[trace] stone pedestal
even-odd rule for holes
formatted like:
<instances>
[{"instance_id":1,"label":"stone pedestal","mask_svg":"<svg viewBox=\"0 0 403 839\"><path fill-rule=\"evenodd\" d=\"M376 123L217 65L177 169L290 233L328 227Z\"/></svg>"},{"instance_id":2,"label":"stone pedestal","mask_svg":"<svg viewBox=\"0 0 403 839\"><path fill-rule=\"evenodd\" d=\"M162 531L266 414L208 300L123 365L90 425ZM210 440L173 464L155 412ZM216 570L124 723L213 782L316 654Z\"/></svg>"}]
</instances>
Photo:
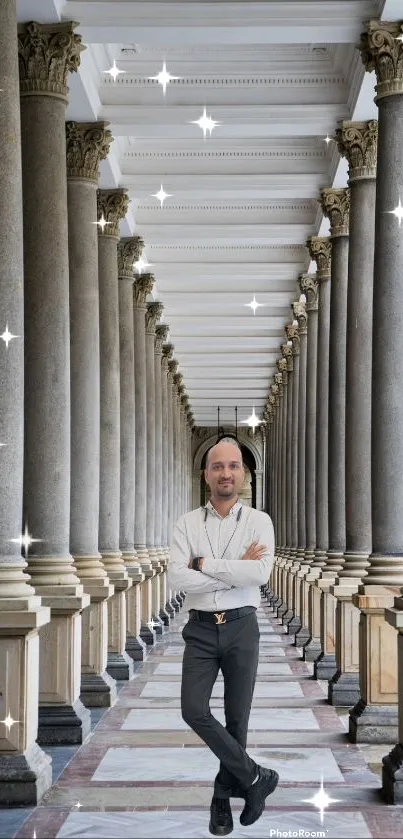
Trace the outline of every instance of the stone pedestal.
<instances>
[{"instance_id":1,"label":"stone pedestal","mask_svg":"<svg viewBox=\"0 0 403 839\"><path fill-rule=\"evenodd\" d=\"M133 674L133 658L125 651L127 638L126 621L126 581L123 581L123 590L119 589L121 585L120 581L115 581L115 593L108 602L108 654L107 671L115 680L128 680L132 678Z\"/></svg>"},{"instance_id":2,"label":"stone pedestal","mask_svg":"<svg viewBox=\"0 0 403 839\"><path fill-rule=\"evenodd\" d=\"M140 636L141 626L141 598L142 586L141 584L144 580L144 575L141 573L138 581L133 580L133 584L131 589L127 593L126 599L127 603L127 624L126 653L135 661L143 661L146 657L146 645Z\"/></svg>"},{"instance_id":3,"label":"stone pedestal","mask_svg":"<svg viewBox=\"0 0 403 839\"><path fill-rule=\"evenodd\" d=\"M107 672L108 638L108 600L114 592L114 587L109 585L100 589L98 599L93 587L91 597L91 605L82 612L82 641L81 658L82 666L80 699L86 707L112 707L117 697L116 683Z\"/></svg>"},{"instance_id":4,"label":"stone pedestal","mask_svg":"<svg viewBox=\"0 0 403 839\"><path fill-rule=\"evenodd\" d=\"M392 804L403 804L403 682L403 596L394 599L394 607L386 610L385 617L389 625L398 631L397 641L398 657L398 693L399 697L398 714L398 742L387 756L383 757L382 786L383 796L387 803Z\"/></svg>"},{"instance_id":5,"label":"stone pedestal","mask_svg":"<svg viewBox=\"0 0 403 839\"><path fill-rule=\"evenodd\" d=\"M329 683L328 694L329 703L336 706L344 706L351 707L357 704L360 698L359 675L359 627L360 613L358 608L352 603L352 595L358 592L358 587L350 586L348 578L339 578L336 585L330 586L330 591L336 599L336 641L335 645L336 667L336 672Z\"/></svg>"},{"instance_id":6,"label":"stone pedestal","mask_svg":"<svg viewBox=\"0 0 403 839\"><path fill-rule=\"evenodd\" d=\"M334 583L334 578L330 573L322 572L321 578L316 581L316 586L322 593L320 604L320 622L321 652L314 665L314 677L318 679L326 679L330 680L335 674L337 669L335 654L335 632L336 630L335 621L336 599L330 591L331 584Z\"/></svg>"}]
</instances>

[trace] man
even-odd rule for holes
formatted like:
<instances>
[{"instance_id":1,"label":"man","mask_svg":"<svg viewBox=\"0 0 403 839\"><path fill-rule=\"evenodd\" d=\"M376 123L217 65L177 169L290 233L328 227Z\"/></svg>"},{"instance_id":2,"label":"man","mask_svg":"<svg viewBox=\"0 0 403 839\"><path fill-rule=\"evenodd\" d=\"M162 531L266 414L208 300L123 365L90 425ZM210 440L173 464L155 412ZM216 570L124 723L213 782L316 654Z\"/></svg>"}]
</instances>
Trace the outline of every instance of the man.
<instances>
[{"instance_id":1,"label":"man","mask_svg":"<svg viewBox=\"0 0 403 839\"><path fill-rule=\"evenodd\" d=\"M229 798L233 796L245 798L245 807L240 817L241 825L250 825L258 819L264 810L266 797L273 792L278 782L278 773L257 765L246 752L247 731L259 656L259 633L256 609L260 603L260 586L267 582L271 572L274 555L274 537L272 521L267 514L242 505L238 497L245 475L240 447L233 438L224 438L208 452L205 476L211 495L208 505L183 515L174 528L168 575L171 588L185 591L189 620L183 630L185 648L183 660L181 702L183 718L220 760L220 768L215 780L209 829L212 834L224 836L232 832L233 822ZM220 669L224 678L225 729L211 714L209 704L212 690Z\"/></svg>"}]
</instances>

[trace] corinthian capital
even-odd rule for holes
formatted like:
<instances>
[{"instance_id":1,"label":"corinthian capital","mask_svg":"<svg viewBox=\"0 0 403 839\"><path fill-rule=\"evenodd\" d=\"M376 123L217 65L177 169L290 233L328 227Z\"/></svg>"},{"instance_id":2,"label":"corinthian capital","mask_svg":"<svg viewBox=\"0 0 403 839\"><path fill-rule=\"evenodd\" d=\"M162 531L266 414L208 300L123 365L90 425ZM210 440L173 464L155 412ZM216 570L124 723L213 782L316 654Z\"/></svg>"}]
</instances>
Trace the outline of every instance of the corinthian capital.
<instances>
[{"instance_id":1,"label":"corinthian capital","mask_svg":"<svg viewBox=\"0 0 403 839\"><path fill-rule=\"evenodd\" d=\"M156 337L155 342L155 347L157 355L162 355L163 350L163 346L168 338L169 328L168 324L157 324L155 332Z\"/></svg>"},{"instance_id":2,"label":"corinthian capital","mask_svg":"<svg viewBox=\"0 0 403 839\"><path fill-rule=\"evenodd\" d=\"M349 184L360 179L376 179L377 153L378 127L377 120L372 120L367 122L362 122L342 121L336 132L335 137L340 154L347 159L349 166Z\"/></svg>"},{"instance_id":3,"label":"corinthian capital","mask_svg":"<svg viewBox=\"0 0 403 839\"><path fill-rule=\"evenodd\" d=\"M81 42L81 36L74 33L77 23L67 21L62 23L44 24L33 22L25 23L18 26L18 43L20 86L21 96L44 94L67 100L68 93L67 82L68 73L77 71L80 64L80 54L84 47Z\"/></svg>"},{"instance_id":4,"label":"corinthian capital","mask_svg":"<svg viewBox=\"0 0 403 839\"><path fill-rule=\"evenodd\" d=\"M162 303L155 301L147 303L146 314L145 316L146 320L146 332L155 336L155 332L156 326L163 312L164 307Z\"/></svg>"},{"instance_id":5,"label":"corinthian capital","mask_svg":"<svg viewBox=\"0 0 403 839\"><path fill-rule=\"evenodd\" d=\"M287 372L293 372L293 348L285 342L281 347L283 358L286 362L286 366Z\"/></svg>"},{"instance_id":6,"label":"corinthian capital","mask_svg":"<svg viewBox=\"0 0 403 839\"><path fill-rule=\"evenodd\" d=\"M106 127L110 124L106 122L92 123L79 123L70 121L66 123L66 148L67 178L72 179L84 179L98 183L99 173L99 164L102 159L106 159L113 138L112 134Z\"/></svg>"},{"instance_id":7,"label":"corinthian capital","mask_svg":"<svg viewBox=\"0 0 403 839\"><path fill-rule=\"evenodd\" d=\"M97 206L98 222L103 217L106 223L103 230L98 225L98 235L119 238L119 221L125 218L129 204L129 198L126 190L122 189L115 189L111 190L97 190Z\"/></svg>"},{"instance_id":8,"label":"corinthian capital","mask_svg":"<svg viewBox=\"0 0 403 839\"><path fill-rule=\"evenodd\" d=\"M306 303L305 305L306 311L314 311L318 309L318 297L319 289L317 275L305 273L299 276L298 281L301 293L305 295L306 299Z\"/></svg>"},{"instance_id":9,"label":"corinthian capital","mask_svg":"<svg viewBox=\"0 0 403 839\"><path fill-rule=\"evenodd\" d=\"M331 258L332 246L330 237L319 237L313 236L308 238L307 245L311 259L317 262L317 280L320 282L330 279L331 273Z\"/></svg>"},{"instance_id":10,"label":"corinthian capital","mask_svg":"<svg viewBox=\"0 0 403 839\"><path fill-rule=\"evenodd\" d=\"M117 251L118 259L118 273L119 279L125 279L134 280L134 262L138 260L144 246L144 243L141 237L135 236L137 237L121 238L118 243Z\"/></svg>"},{"instance_id":11,"label":"corinthian capital","mask_svg":"<svg viewBox=\"0 0 403 839\"><path fill-rule=\"evenodd\" d=\"M279 372L274 375L275 382L275 386L276 384L278 388L277 392L279 397L283 395L283 372ZM284 376L287 376L286 372Z\"/></svg>"},{"instance_id":12,"label":"corinthian capital","mask_svg":"<svg viewBox=\"0 0 403 839\"><path fill-rule=\"evenodd\" d=\"M300 336L307 333L307 322L308 318L307 315L306 304L301 301L296 301L292 303L292 308L294 317L298 322L299 337Z\"/></svg>"},{"instance_id":13,"label":"corinthian capital","mask_svg":"<svg viewBox=\"0 0 403 839\"><path fill-rule=\"evenodd\" d=\"M330 224L330 230L332 238L349 235L349 221L350 199L350 192L348 188L337 189L329 188L321 190L321 205L324 215L329 218Z\"/></svg>"},{"instance_id":14,"label":"corinthian capital","mask_svg":"<svg viewBox=\"0 0 403 839\"><path fill-rule=\"evenodd\" d=\"M133 299L134 305L138 308L146 308L146 298L152 291L154 283L154 275L150 273L146 273L141 275L134 283L133 290Z\"/></svg>"},{"instance_id":15,"label":"corinthian capital","mask_svg":"<svg viewBox=\"0 0 403 839\"><path fill-rule=\"evenodd\" d=\"M292 346L291 348L293 356L299 355L300 348L299 325L297 324L291 323L285 326L285 333L288 341L292 341Z\"/></svg>"},{"instance_id":16,"label":"corinthian capital","mask_svg":"<svg viewBox=\"0 0 403 839\"><path fill-rule=\"evenodd\" d=\"M169 369L169 371L173 379L177 372L178 368L178 362L175 358L171 358L168 363Z\"/></svg>"},{"instance_id":17,"label":"corinthian capital","mask_svg":"<svg viewBox=\"0 0 403 839\"><path fill-rule=\"evenodd\" d=\"M377 96L376 101L391 95L403 94L403 40L399 39L403 32L403 22L389 22L378 20L370 20L366 25L368 30L361 35L360 49L362 61L367 71L375 70L378 83L376 87Z\"/></svg>"}]
</instances>

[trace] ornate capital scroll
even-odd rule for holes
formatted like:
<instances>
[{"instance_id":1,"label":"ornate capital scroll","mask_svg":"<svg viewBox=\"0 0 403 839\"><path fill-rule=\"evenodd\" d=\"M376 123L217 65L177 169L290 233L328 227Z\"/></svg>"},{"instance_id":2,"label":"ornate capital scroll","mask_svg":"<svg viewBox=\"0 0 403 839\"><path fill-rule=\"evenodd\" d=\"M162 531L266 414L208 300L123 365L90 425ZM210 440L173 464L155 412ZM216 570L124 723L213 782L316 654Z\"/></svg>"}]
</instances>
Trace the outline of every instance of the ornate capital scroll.
<instances>
[{"instance_id":1,"label":"ornate capital scroll","mask_svg":"<svg viewBox=\"0 0 403 839\"><path fill-rule=\"evenodd\" d=\"M336 130L335 137L340 154L347 159L349 166L349 183L362 179L376 179L377 155L378 123L375 119L367 122L362 122L342 121L339 128Z\"/></svg>"},{"instance_id":2,"label":"ornate capital scroll","mask_svg":"<svg viewBox=\"0 0 403 839\"><path fill-rule=\"evenodd\" d=\"M349 235L350 190L346 188L339 189L327 188L321 191L321 198L320 202L324 215L329 218L331 237L334 238Z\"/></svg>"},{"instance_id":3,"label":"ornate capital scroll","mask_svg":"<svg viewBox=\"0 0 403 839\"><path fill-rule=\"evenodd\" d=\"M285 326L285 333L288 341L292 341L292 348L291 346L293 356L299 355L300 350L300 346L299 325L292 323Z\"/></svg>"},{"instance_id":4,"label":"ornate capital scroll","mask_svg":"<svg viewBox=\"0 0 403 839\"><path fill-rule=\"evenodd\" d=\"M112 190L97 190L97 220L101 221L102 215L107 223L102 232L102 228L98 226L98 235L103 236L119 238L119 221L125 218L129 204L129 198L126 190L122 189L116 189Z\"/></svg>"},{"instance_id":5,"label":"ornate capital scroll","mask_svg":"<svg viewBox=\"0 0 403 839\"><path fill-rule=\"evenodd\" d=\"M120 238L117 248L118 262L118 273L119 279L125 279L134 280L134 267L133 263L138 259L144 246L144 243L141 237Z\"/></svg>"},{"instance_id":6,"label":"ornate capital scroll","mask_svg":"<svg viewBox=\"0 0 403 839\"><path fill-rule=\"evenodd\" d=\"M35 95L48 95L60 98L67 102L68 94L67 79L69 72L76 72L80 64L80 54L85 48L81 42L81 36L74 33L78 23L66 21L61 23L43 24L35 22L24 23L18 26L18 44L20 87L20 96Z\"/></svg>"},{"instance_id":7,"label":"ornate capital scroll","mask_svg":"<svg viewBox=\"0 0 403 839\"><path fill-rule=\"evenodd\" d=\"M154 275L148 273L142 275L134 282L133 291L133 299L134 305L138 308L146 309L146 298L152 291L154 283Z\"/></svg>"},{"instance_id":8,"label":"ornate capital scroll","mask_svg":"<svg viewBox=\"0 0 403 839\"><path fill-rule=\"evenodd\" d=\"M366 23L367 31L362 33L359 47L363 63L367 72L375 70L377 79L376 91L377 95L375 101L378 101L386 96L403 94L403 40L399 40L399 36L403 34L403 22L389 22L378 20L371 20Z\"/></svg>"},{"instance_id":9,"label":"ornate capital scroll","mask_svg":"<svg viewBox=\"0 0 403 839\"><path fill-rule=\"evenodd\" d=\"M332 245L330 237L319 237L313 236L308 238L307 243L307 247L312 260L316 261L317 267L317 281L320 282L330 279L331 273L331 259Z\"/></svg>"},{"instance_id":10,"label":"ornate capital scroll","mask_svg":"<svg viewBox=\"0 0 403 839\"><path fill-rule=\"evenodd\" d=\"M170 358L168 362L169 372L171 374L172 378L172 380L177 373L178 367L178 361L174 358Z\"/></svg>"},{"instance_id":11,"label":"ornate capital scroll","mask_svg":"<svg viewBox=\"0 0 403 839\"><path fill-rule=\"evenodd\" d=\"M166 343L168 336L169 330L169 326L166 324L157 324L155 332L156 337L155 340L155 349L157 354L162 356L163 351L163 347Z\"/></svg>"},{"instance_id":12,"label":"ornate capital scroll","mask_svg":"<svg viewBox=\"0 0 403 839\"><path fill-rule=\"evenodd\" d=\"M147 303L146 310L145 318L146 324L146 332L155 336L155 332L156 326L163 312L164 307L162 303L154 301Z\"/></svg>"},{"instance_id":13,"label":"ornate capital scroll","mask_svg":"<svg viewBox=\"0 0 403 839\"><path fill-rule=\"evenodd\" d=\"M282 354L287 366L286 368L289 373L293 371L293 348L286 343L281 346Z\"/></svg>"},{"instance_id":14,"label":"ornate capital scroll","mask_svg":"<svg viewBox=\"0 0 403 839\"><path fill-rule=\"evenodd\" d=\"M276 384L278 388L277 392L279 397L283 395L283 372L279 372L274 375L275 383Z\"/></svg>"},{"instance_id":15,"label":"ornate capital scroll","mask_svg":"<svg viewBox=\"0 0 403 839\"><path fill-rule=\"evenodd\" d=\"M298 323L299 336L307 333L307 323L308 319L307 315L306 304L301 301L297 301L292 303L292 308L294 316Z\"/></svg>"},{"instance_id":16,"label":"ornate capital scroll","mask_svg":"<svg viewBox=\"0 0 403 839\"><path fill-rule=\"evenodd\" d=\"M72 179L89 180L97 183L99 176L99 165L100 161L107 158L113 137L108 128L109 122L89 123L79 123L70 121L66 123L66 146L67 178Z\"/></svg>"},{"instance_id":17,"label":"ornate capital scroll","mask_svg":"<svg viewBox=\"0 0 403 839\"><path fill-rule=\"evenodd\" d=\"M306 273L299 276L298 281L301 293L305 295L306 299L305 307L307 311L314 311L318 309L318 300L319 288L317 276L316 274L310 274Z\"/></svg>"}]
</instances>

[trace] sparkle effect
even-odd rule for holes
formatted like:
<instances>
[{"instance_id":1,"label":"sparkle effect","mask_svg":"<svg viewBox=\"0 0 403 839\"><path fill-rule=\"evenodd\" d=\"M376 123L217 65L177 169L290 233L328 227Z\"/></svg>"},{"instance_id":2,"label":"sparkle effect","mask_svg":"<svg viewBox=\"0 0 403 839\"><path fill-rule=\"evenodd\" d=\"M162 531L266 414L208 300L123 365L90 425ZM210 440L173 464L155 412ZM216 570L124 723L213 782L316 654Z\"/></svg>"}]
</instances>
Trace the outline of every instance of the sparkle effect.
<instances>
[{"instance_id":1,"label":"sparkle effect","mask_svg":"<svg viewBox=\"0 0 403 839\"><path fill-rule=\"evenodd\" d=\"M119 75L125 73L126 71L121 70L116 66L116 62L114 59L113 66L108 70L103 73L108 74L112 77L114 82L115 82Z\"/></svg>"},{"instance_id":2,"label":"sparkle effect","mask_svg":"<svg viewBox=\"0 0 403 839\"><path fill-rule=\"evenodd\" d=\"M172 80L176 80L182 77L173 76L167 71L166 67L166 63L164 61L162 70L157 75L152 77L147 77L151 80L155 80L162 86L164 95L166 94L166 90L167 86Z\"/></svg>"},{"instance_id":3,"label":"sparkle effect","mask_svg":"<svg viewBox=\"0 0 403 839\"><path fill-rule=\"evenodd\" d=\"M332 141L332 138L328 136L327 134L325 138L323 138L327 145Z\"/></svg>"},{"instance_id":4,"label":"sparkle effect","mask_svg":"<svg viewBox=\"0 0 403 839\"><path fill-rule=\"evenodd\" d=\"M100 228L103 234L104 232L105 226L109 225L112 223L107 221L106 221L103 212L102 215L99 221L93 223L100 227Z\"/></svg>"},{"instance_id":5,"label":"sparkle effect","mask_svg":"<svg viewBox=\"0 0 403 839\"><path fill-rule=\"evenodd\" d=\"M207 116L206 109L204 107L203 115L197 120L190 122L193 124L199 125L203 132L204 137L205 139L208 130L211 136L213 129L218 125L220 125L220 123L213 120L211 116Z\"/></svg>"},{"instance_id":6,"label":"sparkle effect","mask_svg":"<svg viewBox=\"0 0 403 839\"><path fill-rule=\"evenodd\" d=\"M337 803L340 799L332 799L326 792L323 785L323 776L322 776L319 790L311 799L307 799L303 800L303 803L308 803L312 804L318 809L320 814L321 824L323 824L324 813L331 803Z\"/></svg>"},{"instance_id":7,"label":"sparkle effect","mask_svg":"<svg viewBox=\"0 0 403 839\"><path fill-rule=\"evenodd\" d=\"M3 443L0 443L0 448L4 447L8 444Z\"/></svg>"},{"instance_id":8,"label":"sparkle effect","mask_svg":"<svg viewBox=\"0 0 403 839\"><path fill-rule=\"evenodd\" d=\"M245 425L246 424L253 429L253 432L261 423L261 421L257 416L255 412L255 408L253 406L253 410L251 415L247 420L243 421Z\"/></svg>"},{"instance_id":9,"label":"sparkle effect","mask_svg":"<svg viewBox=\"0 0 403 839\"><path fill-rule=\"evenodd\" d=\"M4 720L0 721L3 725L4 724L7 730L7 733L9 733L11 728L14 724L18 723L18 720L14 720L10 714L10 712L8 712L7 716Z\"/></svg>"},{"instance_id":10,"label":"sparkle effect","mask_svg":"<svg viewBox=\"0 0 403 839\"><path fill-rule=\"evenodd\" d=\"M147 259L145 259L141 255L138 260L134 263L133 262L133 266L137 274L142 275L143 271L151 267L152 267L152 263L148 263Z\"/></svg>"},{"instance_id":11,"label":"sparkle effect","mask_svg":"<svg viewBox=\"0 0 403 839\"><path fill-rule=\"evenodd\" d=\"M0 336L0 338L5 342L7 350L9 344L12 339L21 337L17 335L13 335L9 330L8 326L8 322L7 321L5 330Z\"/></svg>"},{"instance_id":12,"label":"sparkle effect","mask_svg":"<svg viewBox=\"0 0 403 839\"><path fill-rule=\"evenodd\" d=\"M398 220L400 228L403 217L403 207L401 203L400 196L398 205L394 210L390 211L388 211L389 213L395 215Z\"/></svg>"},{"instance_id":13,"label":"sparkle effect","mask_svg":"<svg viewBox=\"0 0 403 839\"><path fill-rule=\"evenodd\" d=\"M156 194L154 194L150 197L154 197L160 201L161 207L162 207L164 202L166 198L171 197L172 197L172 195L165 192L163 188L162 183L160 189Z\"/></svg>"},{"instance_id":14,"label":"sparkle effect","mask_svg":"<svg viewBox=\"0 0 403 839\"><path fill-rule=\"evenodd\" d=\"M254 317L256 313L256 310L264 305L256 301L255 294L251 303L245 304L244 305L251 308L253 312Z\"/></svg>"},{"instance_id":15,"label":"sparkle effect","mask_svg":"<svg viewBox=\"0 0 403 839\"><path fill-rule=\"evenodd\" d=\"M34 538L29 534L27 525L25 525L25 530L23 534L19 537L15 539L11 539L8 541L15 543L20 544L20 546L24 548L26 558L28 555L28 550L31 545L35 542L40 542L44 540Z\"/></svg>"}]
</instances>

